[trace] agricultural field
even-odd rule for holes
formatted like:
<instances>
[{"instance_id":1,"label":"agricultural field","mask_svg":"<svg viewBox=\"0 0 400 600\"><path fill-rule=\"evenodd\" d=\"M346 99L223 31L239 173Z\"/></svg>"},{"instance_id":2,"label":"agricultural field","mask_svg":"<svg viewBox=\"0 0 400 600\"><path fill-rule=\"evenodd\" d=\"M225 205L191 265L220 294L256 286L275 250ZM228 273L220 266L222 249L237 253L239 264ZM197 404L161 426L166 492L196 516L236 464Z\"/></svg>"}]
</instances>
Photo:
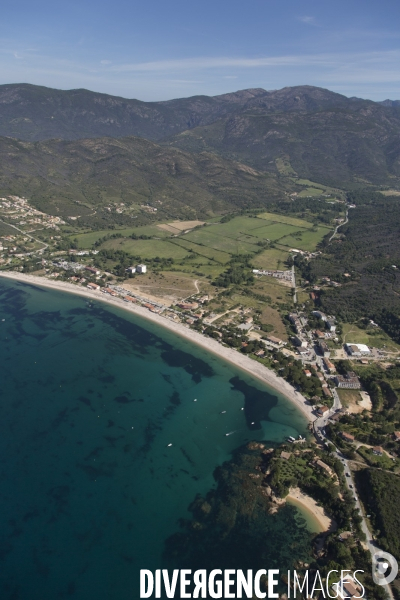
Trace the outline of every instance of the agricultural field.
<instances>
[{"instance_id":1,"label":"agricultural field","mask_svg":"<svg viewBox=\"0 0 400 600\"><path fill-rule=\"evenodd\" d=\"M169 232L161 230L156 226L143 226L141 227L135 227L122 229L102 230L80 234L77 234L69 236L71 240L76 240L78 244L78 249L88 249L92 248L94 243L107 235L120 234L125 237L128 237L133 234L138 236L143 235L154 237L163 238L172 237Z\"/></svg>"},{"instance_id":2,"label":"agricultural field","mask_svg":"<svg viewBox=\"0 0 400 600\"><path fill-rule=\"evenodd\" d=\"M223 225L215 225L215 226L199 229L183 236L180 238L186 240L218 250L232 254L246 254L256 252L258 249L256 245L241 241L237 239L237 235L227 236L222 229Z\"/></svg>"},{"instance_id":3,"label":"agricultural field","mask_svg":"<svg viewBox=\"0 0 400 600\"><path fill-rule=\"evenodd\" d=\"M268 239L272 241L276 241L283 237L296 234L298 231L302 232L308 230L304 229L301 229L297 226L298 227L278 222L274 223L269 223L269 224L254 230L253 234L257 236L259 240Z\"/></svg>"},{"instance_id":4,"label":"agricultural field","mask_svg":"<svg viewBox=\"0 0 400 600\"><path fill-rule=\"evenodd\" d=\"M332 231L330 228L322 226L317 226L309 230L301 232L301 231L296 232L296 235L289 235L279 239L279 244L293 248L297 248L306 251L314 251L318 245L326 235Z\"/></svg>"},{"instance_id":5,"label":"agricultural field","mask_svg":"<svg viewBox=\"0 0 400 600\"><path fill-rule=\"evenodd\" d=\"M164 230L175 235L177 235L185 231L190 230L196 227L204 224L204 221L200 221L196 220L197 221L176 221L164 224L157 225L157 228Z\"/></svg>"},{"instance_id":6,"label":"agricultural field","mask_svg":"<svg viewBox=\"0 0 400 600\"><path fill-rule=\"evenodd\" d=\"M221 264L226 264L231 258L231 254L214 249L203 245L199 245L184 238L180 237L181 238L175 238L172 243L185 249L189 251L196 253L196 258L201 257L209 259Z\"/></svg>"},{"instance_id":7,"label":"agricultural field","mask_svg":"<svg viewBox=\"0 0 400 600\"><path fill-rule=\"evenodd\" d=\"M297 227L306 228L312 228L312 223L303 219L296 218L278 214L265 212L258 215L256 217L275 223L283 223Z\"/></svg>"},{"instance_id":8,"label":"agricultural field","mask_svg":"<svg viewBox=\"0 0 400 600\"><path fill-rule=\"evenodd\" d=\"M287 270L285 263L289 255L288 251L274 247L272 248L268 248L261 253L256 255L252 260L252 262L256 268L265 269L270 269Z\"/></svg>"},{"instance_id":9,"label":"agricultural field","mask_svg":"<svg viewBox=\"0 0 400 600\"><path fill-rule=\"evenodd\" d=\"M154 239L148 240L133 240L129 238L117 238L106 241L100 248L104 249L121 250L133 256L140 256L141 260L152 259L157 257L170 258L177 260L183 259L187 256L188 252L187 250L166 240L158 240Z\"/></svg>"},{"instance_id":10,"label":"agricultural field","mask_svg":"<svg viewBox=\"0 0 400 600\"><path fill-rule=\"evenodd\" d=\"M322 194L322 190L312 187L307 187L307 188L301 191L298 195L299 198L310 197L318 197Z\"/></svg>"}]
</instances>

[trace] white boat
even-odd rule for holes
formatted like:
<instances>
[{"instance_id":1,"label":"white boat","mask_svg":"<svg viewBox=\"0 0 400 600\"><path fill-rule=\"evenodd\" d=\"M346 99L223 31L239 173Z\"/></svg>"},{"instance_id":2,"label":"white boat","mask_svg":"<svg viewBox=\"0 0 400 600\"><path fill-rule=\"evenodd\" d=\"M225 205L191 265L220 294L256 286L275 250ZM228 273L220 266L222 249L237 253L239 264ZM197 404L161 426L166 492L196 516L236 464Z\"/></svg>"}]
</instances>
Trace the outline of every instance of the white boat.
<instances>
[{"instance_id":1,"label":"white boat","mask_svg":"<svg viewBox=\"0 0 400 600\"><path fill-rule=\"evenodd\" d=\"M221 411L220 414L224 414L228 411L225 410L223 411Z\"/></svg>"},{"instance_id":2,"label":"white boat","mask_svg":"<svg viewBox=\"0 0 400 600\"><path fill-rule=\"evenodd\" d=\"M173 446L172 445L172 443L170 443L166 446L169 447Z\"/></svg>"},{"instance_id":3,"label":"white boat","mask_svg":"<svg viewBox=\"0 0 400 600\"><path fill-rule=\"evenodd\" d=\"M288 439L288 441L293 442L295 441L295 438L293 436L289 436Z\"/></svg>"},{"instance_id":4,"label":"white boat","mask_svg":"<svg viewBox=\"0 0 400 600\"><path fill-rule=\"evenodd\" d=\"M194 399L193 402L197 402L197 399Z\"/></svg>"},{"instance_id":5,"label":"white boat","mask_svg":"<svg viewBox=\"0 0 400 600\"><path fill-rule=\"evenodd\" d=\"M229 436L234 433L235 433L235 431L231 431L231 432L225 434L225 436Z\"/></svg>"}]
</instances>

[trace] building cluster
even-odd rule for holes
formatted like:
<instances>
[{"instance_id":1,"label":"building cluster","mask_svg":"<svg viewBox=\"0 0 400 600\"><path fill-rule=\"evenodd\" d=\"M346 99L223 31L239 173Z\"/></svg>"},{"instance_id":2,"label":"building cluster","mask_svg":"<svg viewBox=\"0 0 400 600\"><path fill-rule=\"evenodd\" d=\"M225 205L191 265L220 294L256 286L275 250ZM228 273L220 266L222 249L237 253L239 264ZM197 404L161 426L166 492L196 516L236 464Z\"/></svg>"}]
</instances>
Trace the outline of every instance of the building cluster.
<instances>
[{"instance_id":1,"label":"building cluster","mask_svg":"<svg viewBox=\"0 0 400 600\"><path fill-rule=\"evenodd\" d=\"M292 270L288 270L284 271L280 270L265 270L253 269L253 273L257 275L261 275L273 277L281 280L289 282L294 284L294 278Z\"/></svg>"}]
</instances>

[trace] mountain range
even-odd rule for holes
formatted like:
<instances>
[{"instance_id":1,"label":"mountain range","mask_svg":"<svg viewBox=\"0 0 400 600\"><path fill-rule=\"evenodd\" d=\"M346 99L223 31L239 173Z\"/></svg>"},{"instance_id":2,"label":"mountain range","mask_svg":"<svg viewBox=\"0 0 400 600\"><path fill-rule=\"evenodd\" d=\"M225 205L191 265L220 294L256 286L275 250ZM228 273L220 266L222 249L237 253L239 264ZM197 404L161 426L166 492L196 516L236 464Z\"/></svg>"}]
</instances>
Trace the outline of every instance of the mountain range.
<instances>
[{"instance_id":1,"label":"mountain range","mask_svg":"<svg viewBox=\"0 0 400 600\"><path fill-rule=\"evenodd\" d=\"M244 173L243 167L251 167L245 176L259 181L268 175L267 188L275 195L291 187L298 177L345 189L372 185L400 187L400 101L375 102L358 98L349 98L325 89L309 86L289 87L272 91L257 88L216 96L198 96L161 102L144 102L92 92L85 89L64 91L26 84L0 85L0 153L2 164L0 171L0 184L3 191L11 186L26 187L37 195L39 189L69 189L72 196L79 186L98 186L98 164L113 166L101 176L106 186L110 184L114 195L116 179L123 190L152 188L154 156L162 157L165 180L173 188L178 179L177 170L166 165L191 164L190 171L199 175L199 189L204 190L227 181L228 173ZM212 165L213 181L209 180L210 172L204 171L207 183L204 187L201 172L205 162ZM231 181L232 197L243 194L243 181L237 187ZM253 198L252 183L245 193ZM224 202L230 203L224 190ZM217 171L223 179L218 183ZM186 190L193 184L186 181ZM144 198L152 198L150 191ZM81 162L72 159L81 156Z\"/></svg>"}]
</instances>

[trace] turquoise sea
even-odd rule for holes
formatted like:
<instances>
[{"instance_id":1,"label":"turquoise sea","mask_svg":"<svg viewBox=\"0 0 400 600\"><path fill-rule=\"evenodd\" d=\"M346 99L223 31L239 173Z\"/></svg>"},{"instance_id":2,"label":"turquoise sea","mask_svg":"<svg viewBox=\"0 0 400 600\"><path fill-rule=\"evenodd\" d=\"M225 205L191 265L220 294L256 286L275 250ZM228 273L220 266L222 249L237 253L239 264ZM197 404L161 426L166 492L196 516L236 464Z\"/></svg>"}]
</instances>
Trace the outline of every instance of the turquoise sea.
<instances>
[{"instance_id":1,"label":"turquoise sea","mask_svg":"<svg viewBox=\"0 0 400 600\"><path fill-rule=\"evenodd\" d=\"M48 290L0 278L0 600L50 600L69 598L80 600L135 600L139 597L138 570L162 568L166 539L179 529L179 519L189 518L188 507L197 494L205 494L214 486L213 469L230 459L234 450L249 440L265 440L276 444L289 435L307 434L305 418L283 397L240 370L166 330L119 309L70 294ZM307 529L295 507L287 507L269 518L272 534L264 539L271 549L271 560L278 560L282 551L283 569L297 553L288 556L285 531Z\"/></svg>"}]
</instances>

